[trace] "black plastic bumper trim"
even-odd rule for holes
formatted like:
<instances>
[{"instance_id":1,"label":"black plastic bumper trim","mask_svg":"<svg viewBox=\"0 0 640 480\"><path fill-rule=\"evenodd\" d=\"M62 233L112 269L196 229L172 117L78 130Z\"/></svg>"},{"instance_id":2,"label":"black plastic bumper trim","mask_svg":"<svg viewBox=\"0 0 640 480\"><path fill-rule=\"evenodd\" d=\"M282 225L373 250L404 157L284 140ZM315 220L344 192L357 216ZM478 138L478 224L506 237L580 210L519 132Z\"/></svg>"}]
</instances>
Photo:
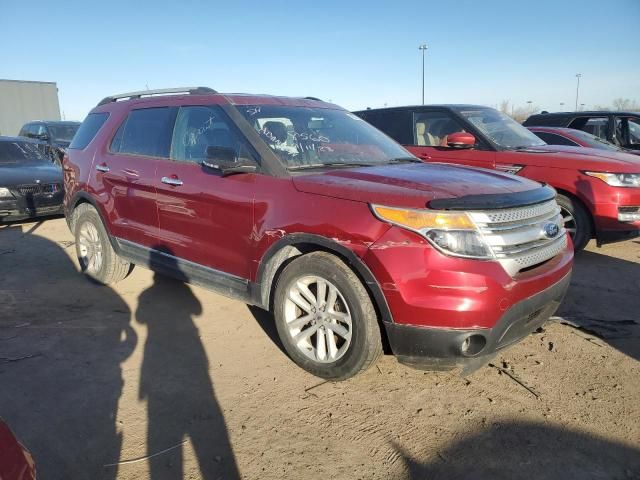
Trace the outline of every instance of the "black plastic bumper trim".
<instances>
[{"instance_id":1,"label":"black plastic bumper trim","mask_svg":"<svg viewBox=\"0 0 640 480\"><path fill-rule=\"evenodd\" d=\"M452 329L384 323L391 348L400 362L417 368L433 370L446 370L461 368L463 373L469 373L487 363L499 350L517 342L541 326L553 315L560 304L569 286L571 274L569 273L561 280L545 290L519 302L506 311L492 329ZM465 338L476 334L485 337L486 346L475 356L465 356L460 349Z\"/></svg>"}]
</instances>

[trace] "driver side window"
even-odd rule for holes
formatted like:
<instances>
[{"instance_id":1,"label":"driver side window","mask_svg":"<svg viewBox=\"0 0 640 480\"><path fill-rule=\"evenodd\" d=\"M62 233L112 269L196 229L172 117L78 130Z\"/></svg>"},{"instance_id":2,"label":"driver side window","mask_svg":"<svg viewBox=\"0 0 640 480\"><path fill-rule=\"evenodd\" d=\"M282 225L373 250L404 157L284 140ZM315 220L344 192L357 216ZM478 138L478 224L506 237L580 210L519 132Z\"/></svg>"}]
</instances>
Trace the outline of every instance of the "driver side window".
<instances>
[{"instance_id":1,"label":"driver side window","mask_svg":"<svg viewBox=\"0 0 640 480\"><path fill-rule=\"evenodd\" d=\"M414 127L414 145L420 146L441 147L447 147L447 139L449 134L465 131L461 123L452 116L446 112L432 111L434 112L415 112L413 121Z\"/></svg>"},{"instance_id":2,"label":"driver side window","mask_svg":"<svg viewBox=\"0 0 640 480\"><path fill-rule=\"evenodd\" d=\"M233 149L237 157L249 157L253 159L245 145L244 141L232 126L220 108L216 106L189 106L180 108L177 116L173 135L171 151L171 159L180 161L200 163L207 158L207 148L212 147L221 147Z\"/></svg>"}]
</instances>

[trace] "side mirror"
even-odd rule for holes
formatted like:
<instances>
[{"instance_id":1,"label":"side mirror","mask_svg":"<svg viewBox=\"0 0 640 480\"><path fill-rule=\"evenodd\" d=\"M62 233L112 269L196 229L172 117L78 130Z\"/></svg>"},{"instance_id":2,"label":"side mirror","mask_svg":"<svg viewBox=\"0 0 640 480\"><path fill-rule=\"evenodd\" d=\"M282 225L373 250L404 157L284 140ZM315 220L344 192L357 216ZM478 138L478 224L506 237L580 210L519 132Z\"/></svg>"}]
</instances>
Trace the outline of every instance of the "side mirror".
<instances>
[{"instance_id":1,"label":"side mirror","mask_svg":"<svg viewBox=\"0 0 640 480\"><path fill-rule=\"evenodd\" d=\"M475 146L476 142L476 138L471 134L467 132L458 132L447 135L447 144L450 148L465 149L471 148Z\"/></svg>"},{"instance_id":2,"label":"side mirror","mask_svg":"<svg viewBox=\"0 0 640 480\"><path fill-rule=\"evenodd\" d=\"M220 171L223 176L242 173L251 173L257 171L257 166L253 163L247 160L237 157L235 150L227 147L209 146L206 151L207 158L201 162L204 167Z\"/></svg>"},{"instance_id":3,"label":"side mirror","mask_svg":"<svg viewBox=\"0 0 640 480\"><path fill-rule=\"evenodd\" d=\"M49 139L49 135L45 133L43 134L38 134L34 136L37 140L38 139L42 141L48 141Z\"/></svg>"}]
</instances>

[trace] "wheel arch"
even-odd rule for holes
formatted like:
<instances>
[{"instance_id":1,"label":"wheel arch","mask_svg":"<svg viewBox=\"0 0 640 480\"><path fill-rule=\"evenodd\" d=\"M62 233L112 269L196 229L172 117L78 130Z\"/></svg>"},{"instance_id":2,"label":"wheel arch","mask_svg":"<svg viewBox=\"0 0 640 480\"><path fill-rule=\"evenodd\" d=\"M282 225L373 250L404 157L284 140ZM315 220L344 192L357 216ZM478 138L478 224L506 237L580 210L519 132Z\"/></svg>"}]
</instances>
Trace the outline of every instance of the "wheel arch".
<instances>
[{"instance_id":1,"label":"wheel arch","mask_svg":"<svg viewBox=\"0 0 640 480\"><path fill-rule=\"evenodd\" d=\"M282 271L291 260L305 254L317 251L324 251L332 254L344 261L358 277L369 294L377 313L383 339L386 334L386 330L381 322L394 322L391 313L381 288L375 277L363 261L350 249L334 241L321 236L310 234L291 234L280 239L271 246L264 254L258 268L253 296L257 304L271 311L275 288L279 277Z\"/></svg>"},{"instance_id":2,"label":"wheel arch","mask_svg":"<svg viewBox=\"0 0 640 480\"><path fill-rule=\"evenodd\" d=\"M117 246L111 234L108 222L106 222L101 208L92 196L85 191L81 191L76 193L70 201L69 201L65 210L65 218L70 230L74 235L75 231L74 218L73 212L82 204L88 204L94 207L107 233L110 242L114 250L118 251Z\"/></svg>"}]
</instances>

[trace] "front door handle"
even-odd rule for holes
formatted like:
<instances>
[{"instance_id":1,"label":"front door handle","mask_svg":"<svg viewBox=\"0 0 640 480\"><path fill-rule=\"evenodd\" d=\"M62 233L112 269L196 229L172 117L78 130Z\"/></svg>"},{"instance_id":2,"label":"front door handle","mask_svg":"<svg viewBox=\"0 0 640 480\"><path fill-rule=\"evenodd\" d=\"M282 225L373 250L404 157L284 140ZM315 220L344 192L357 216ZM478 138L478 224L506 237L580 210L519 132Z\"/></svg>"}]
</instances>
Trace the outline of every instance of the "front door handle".
<instances>
[{"instance_id":1,"label":"front door handle","mask_svg":"<svg viewBox=\"0 0 640 480\"><path fill-rule=\"evenodd\" d=\"M176 186L181 186L183 185L183 181L177 178L167 177L161 177L161 182L169 185Z\"/></svg>"},{"instance_id":2,"label":"front door handle","mask_svg":"<svg viewBox=\"0 0 640 480\"><path fill-rule=\"evenodd\" d=\"M102 164L100 164L95 167L97 171L103 172L105 173L110 171L110 168L104 163Z\"/></svg>"}]
</instances>

